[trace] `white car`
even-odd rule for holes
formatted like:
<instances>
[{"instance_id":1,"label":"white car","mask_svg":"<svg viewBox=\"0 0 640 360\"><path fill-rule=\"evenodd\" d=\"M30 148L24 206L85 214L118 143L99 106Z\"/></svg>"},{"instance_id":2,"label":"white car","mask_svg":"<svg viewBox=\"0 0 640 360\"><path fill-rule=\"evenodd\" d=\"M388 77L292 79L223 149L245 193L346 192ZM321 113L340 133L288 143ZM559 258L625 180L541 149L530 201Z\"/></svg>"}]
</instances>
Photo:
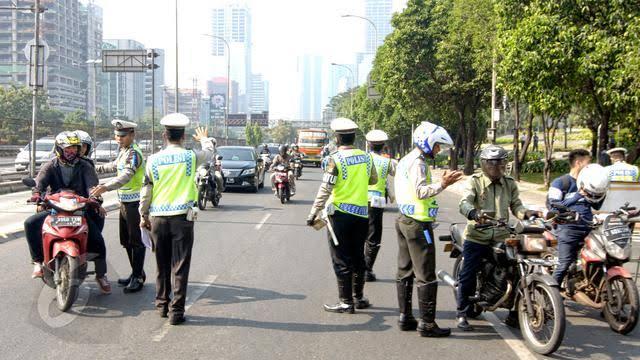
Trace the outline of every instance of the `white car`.
<instances>
[{"instance_id":1,"label":"white car","mask_svg":"<svg viewBox=\"0 0 640 360\"><path fill-rule=\"evenodd\" d=\"M99 143L95 148L91 156L91 158L98 162L109 162L114 161L117 157L119 149L119 144L111 139L107 141L103 141Z\"/></svg>"},{"instance_id":2,"label":"white car","mask_svg":"<svg viewBox=\"0 0 640 360\"><path fill-rule=\"evenodd\" d=\"M55 157L54 146L55 140L51 138L42 138L36 141L36 166L40 165L46 162ZM23 148L18 153L14 162L16 171L23 171L28 169L30 162L31 144L29 143Z\"/></svg>"}]
</instances>

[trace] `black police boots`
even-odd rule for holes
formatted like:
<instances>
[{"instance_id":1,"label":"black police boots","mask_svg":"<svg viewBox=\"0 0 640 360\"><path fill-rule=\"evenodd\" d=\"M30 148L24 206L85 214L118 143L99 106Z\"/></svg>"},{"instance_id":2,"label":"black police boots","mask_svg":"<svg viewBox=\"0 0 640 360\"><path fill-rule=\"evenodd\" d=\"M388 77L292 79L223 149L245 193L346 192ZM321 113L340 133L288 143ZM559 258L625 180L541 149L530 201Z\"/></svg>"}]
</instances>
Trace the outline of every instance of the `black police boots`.
<instances>
[{"instance_id":1,"label":"black police boots","mask_svg":"<svg viewBox=\"0 0 640 360\"><path fill-rule=\"evenodd\" d=\"M335 304L324 304L324 310L329 312L342 313L347 313L354 314L354 306L352 294L352 274L346 275L338 276L337 281L338 284L339 302Z\"/></svg>"},{"instance_id":2,"label":"black police boots","mask_svg":"<svg viewBox=\"0 0 640 360\"><path fill-rule=\"evenodd\" d=\"M143 247L139 248L132 248L132 261L133 273L131 277L130 276L130 281L124 289L124 293L133 293L142 290L145 281L143 268L146 249Z\"/></svg>"},{"instance_id":3,"label":"black police boots","mask_svg":"<svg viewBox=\"0 0 640 360\"><path fill-rule=\"evenodd\" d=\"M377 279L375 274L373 271L373 266L377 257L380 248L379 244L378 246L372 247L367 246L365 252L365 259L366 269L365 278L367 282L375 282Z\"/></svg>"},{"instance_id":4,"label":"black police boots","mask_svg":"<svg viewBox=\"0 0 640 360\"><path fill-rule=\"evenodd\" d=\"M363 294L364 287L365 283L365 275L364 270L360 272L354 272L353 277L353 291L355 304L355 308L360 309L364 309L370 307L371 305L369 301Z\"/></svg>"},{"instance_id":5,"label":"black police boots","mask_svg":"<svg viewBox=\"0 0 640 360\"><path fill-rule=\"evenodd\" d=\"M451 331L447 328L440 328L435 322L437 291L437 283L431 283L426 285L418 286L418 296L419 302L420 320L417 327L417 331L424 337L445 337L450 335Z\"/></svg>"},{"instance_id":6,"label":"black police boots","mask_svg":"<svg viewBox=\"0 0 640 360\"><path fill-rule=\"evenodd\" d=\"M401 331L412 331L417 329L417 321L412 313L412 304L413 282L413 278L397 281L397 291L399 308L400 314L398 320L398 325Z\"/></svg>"}]
</instances>

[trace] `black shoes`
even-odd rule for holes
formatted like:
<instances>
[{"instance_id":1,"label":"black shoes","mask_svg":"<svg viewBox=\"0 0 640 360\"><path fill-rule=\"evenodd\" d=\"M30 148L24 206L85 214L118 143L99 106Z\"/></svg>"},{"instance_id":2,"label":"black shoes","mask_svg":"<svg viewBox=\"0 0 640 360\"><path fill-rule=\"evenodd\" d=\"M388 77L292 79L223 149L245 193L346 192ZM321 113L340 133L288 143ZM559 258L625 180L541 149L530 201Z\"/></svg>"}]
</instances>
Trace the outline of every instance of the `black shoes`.
<instances>
[{"instance_id":1,"label":"black shoes","mask_svg":"<svg viewBox=\"0 0 640 360\"><path fill-rule=\"evenodd\" d=\"M465 317L462 316L457 318L457 328L463 331L473 331L474 329L468 322L466 317Z\"/></svg>"},{"instance_id":2,"label":"black shoes","mask_svg":"<svg viewBox=\"0 0 640 360\"><path fill-rule=\"evenodd\" d=\"M365 274L365 278L366 282L374 282L378 279L373 271L366 271Z\"/></svg>"},{"instance_id":3,"label":"black shoes","mask_svg":"<svg viewBox=\"0 0 640 360\"><path fill-rule=\"evenodd\" d=\"M128 285L124 288L123 292L127 294L130 293L134 293L139 291L142 290L143 286L144 286L144 282L143 278L134 277L132 276L130 281Z\"/></svg>"},{"instance_id":4,"label":"black shoes","mask_svg":"<svg viewBox=\"0 0 640 360\"><path fill-rule=\"evenodd\" d=\"M130 283L132 276L133 275L129 275L129 277L125 278L121 278L117 280L118 285L122 286L126 286Z\"/></svg>"},{"instance_id":5,"label":"black shoes","mask_svg":"<svg viewBox=\"0 0 640 360\"><path fill-rule=\"evenodd\" d=\"M422 320L418 324L417 330L422 337L446 337L451 334L451 330L448 328L441 328L434 322L428 323Z\"/></svg>"},{"instance_id":6,"label":"black shoes","mask_svg":"<svg viewBox=\"0 0 640 360\"><path fill-rule=\"evenodd\" d=\"M371 304L367 298L363 296L362 297L353 299L355 300L355 308L358 309L365 309L370 307L371 305Z\"/></svg>"},{"instance_id":7,"label":"black shoes","mask_svg":"<svg viewBox=\"0 0 640 360\"><path fill-rule=\"evenodd\" d=\"M168 316L168 312L169 312L167 307L161 307L163 308L158 308L158 312L159 312L161 318L167 318Z\"/></svg>"},{"instance_id":8,"label":"black shoes","mask_svg":"<svg viewBox=\"0 0 640 360\"><path fill-rule=\"evenodd\" d=\"M182 314L175 314L170 317L169 321L171 325L178 325L184 323L186 320L185 316Z\"/></svg>"},{"instance_id":9,"label":"black shoes","mask_svg":"<svg viewBox=\"0 0 640 360\"><path fill-rule=\"evenodd\" d=\"M324 310L328 312L341 313L347 313L352 314L355 312L354 308L354 304L346 303L341 300L338 303L330 305L328 304L324 304Z\"/></svg>"},{"instance_id":10,"label":"black shoes","mask_svg":"<svg viewBox=\"0 0 640 360\"><path fill-rule=\"evenodd\" d=\"M407 314L401 313L398 319L398 325L400 330L403 331L415 331L417 328L418 323L414 316L411 314Z\"/></svg>"}]
</instances>

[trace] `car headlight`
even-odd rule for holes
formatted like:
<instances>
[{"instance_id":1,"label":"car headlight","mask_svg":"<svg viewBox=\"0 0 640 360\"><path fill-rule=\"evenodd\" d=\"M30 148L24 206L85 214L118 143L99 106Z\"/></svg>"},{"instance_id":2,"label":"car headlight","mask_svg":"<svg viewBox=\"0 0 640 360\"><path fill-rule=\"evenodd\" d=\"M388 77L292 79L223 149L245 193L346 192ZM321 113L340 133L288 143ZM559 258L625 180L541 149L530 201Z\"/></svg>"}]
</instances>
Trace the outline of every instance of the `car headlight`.
<instances>
[{"instance_id":1,"label":"car headlight","mask_svg":"<svg viewBox=\"0 0 640 360\"><path fill-rule=\"evenodd\" d=\"M255 168L249 168L251 169L247 169L243 170L243 175L251 175L255 174Z\"/></svg>"}]
</instances>

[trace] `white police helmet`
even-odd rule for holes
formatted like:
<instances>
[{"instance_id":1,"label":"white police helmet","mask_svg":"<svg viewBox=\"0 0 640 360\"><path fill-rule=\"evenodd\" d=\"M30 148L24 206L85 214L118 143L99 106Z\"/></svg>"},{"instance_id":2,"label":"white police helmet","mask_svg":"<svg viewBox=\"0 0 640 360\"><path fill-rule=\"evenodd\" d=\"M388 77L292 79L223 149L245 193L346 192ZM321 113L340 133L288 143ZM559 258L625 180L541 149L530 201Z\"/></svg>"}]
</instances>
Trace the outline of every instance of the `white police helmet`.
<instances>
[{"instance_id":1,"label":"white police helmet","mask_svg":"<svg viewBox=\"0 0 640 360\"><path fill-rule=\"evenodd\" d=\"M577 186L579 190L583 190L585 194L584 196L587 201L591 203L597 203L603 200L609 187L609 182L608 173L600 164L589 164L581 170L577 179Z\"/></svg>"},{"instance_id":2,"label":"white police helmet","mask_svg":"<svg viewBox=\"0 0 640 360\"><path fill-rule=\"evenodd\" d=\"M380 130L370 130L366 135L366 140L371 143L382 143L387 141L388 140L388 136L384 131Z\"/></svg>"},{"instance_id":3,"label":"white police helmet","mask_svg":"<svg viewBox=\"0 0 640 360\"><path fill-rule=\"evenodd\" d=\"M453 141L448 133L444 128L429 122L424 121L416 128L413 134L413 143L426 154L431 154L436 144L439 144L442 149L453 146Z\"/></svg>"}]
</instances>

